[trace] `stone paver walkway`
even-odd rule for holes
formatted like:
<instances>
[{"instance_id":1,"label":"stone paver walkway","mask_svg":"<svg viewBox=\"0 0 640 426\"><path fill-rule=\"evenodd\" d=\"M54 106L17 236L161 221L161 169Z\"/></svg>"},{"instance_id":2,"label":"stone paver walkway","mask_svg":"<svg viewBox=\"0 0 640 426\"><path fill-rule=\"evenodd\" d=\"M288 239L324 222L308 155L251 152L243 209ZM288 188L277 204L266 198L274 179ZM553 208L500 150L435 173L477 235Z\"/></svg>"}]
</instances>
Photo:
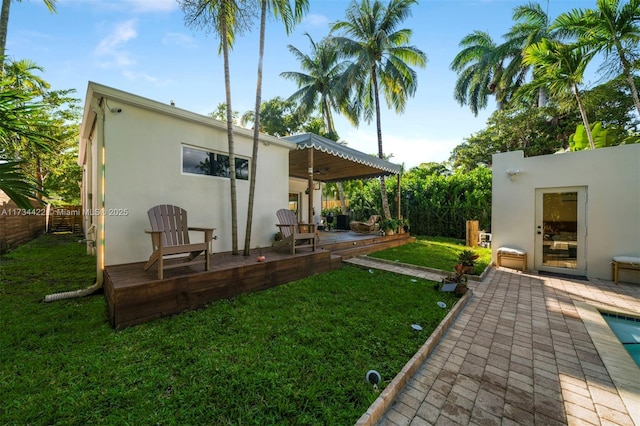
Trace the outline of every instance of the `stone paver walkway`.
<instances>
[{"instance_id":1,"label":"stone paver walkway","mask_svg":"<svg viewBox=\"0 0 640 426\"><path fill-rule=\"evenodd\" d=\"M595 321L585 319L582 306L588 305L616 312L640 315L640 285L597 280L586 281L546 277L500 268L492 269L482 282L468 282L474 293L473 297L431 354L396 397L382 419L377 420L379 425L620 425L640 425L640 368L627 365L631 359L621 345L602 343ZM353 258L350 263L437 280L441 275L364 258Z\"/></svg>"}]
</instances>

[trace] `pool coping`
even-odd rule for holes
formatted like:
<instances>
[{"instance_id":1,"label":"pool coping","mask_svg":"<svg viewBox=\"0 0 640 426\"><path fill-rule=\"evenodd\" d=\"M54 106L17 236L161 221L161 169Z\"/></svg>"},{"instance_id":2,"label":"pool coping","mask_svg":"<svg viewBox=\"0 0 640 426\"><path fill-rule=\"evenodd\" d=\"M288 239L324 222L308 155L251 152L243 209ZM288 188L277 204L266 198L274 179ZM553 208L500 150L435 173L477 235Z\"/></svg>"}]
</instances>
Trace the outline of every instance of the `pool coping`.
<instances>
[{"instance_id":1,"label":"pool coping","mask_svg":"<svg viewBox=\"0 0 640 426\"><path fill-rule=\"evenodd\" d=\"M601 312L626 315L636 317L637 315L619 308L614 311L610 307L577 301L573 302L597 350L627 409L630 416L636 425L640 425L640 369L602 316ZM616 350L611 350L612 346Z\"/></svg>"}]
</instances>

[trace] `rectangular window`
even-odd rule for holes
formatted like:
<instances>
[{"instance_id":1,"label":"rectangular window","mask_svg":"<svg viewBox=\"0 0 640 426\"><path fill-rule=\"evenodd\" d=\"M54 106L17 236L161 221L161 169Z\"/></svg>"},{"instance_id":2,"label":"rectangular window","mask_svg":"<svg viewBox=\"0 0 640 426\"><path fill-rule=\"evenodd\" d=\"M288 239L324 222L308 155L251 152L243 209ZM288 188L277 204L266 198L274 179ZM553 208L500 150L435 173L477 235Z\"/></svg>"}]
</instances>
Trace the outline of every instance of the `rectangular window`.
<instances>
[{"instance_id":1,"label":"rectangular window","mask_svg":"<svg viewBox=\"0 0 640 426\"><path fill-rule=\"evenodd\" d=\"M196 174L223 177L230 178L230 170L229 156L221 153L207 151L187 146L182 146L182 152L183 156L182 161L182 168L184 173ZM241 158L236 157L235 162L236 174L236 178L242 180L248 180L249 172L249 159Z\"/></svg>"}]
</instances>

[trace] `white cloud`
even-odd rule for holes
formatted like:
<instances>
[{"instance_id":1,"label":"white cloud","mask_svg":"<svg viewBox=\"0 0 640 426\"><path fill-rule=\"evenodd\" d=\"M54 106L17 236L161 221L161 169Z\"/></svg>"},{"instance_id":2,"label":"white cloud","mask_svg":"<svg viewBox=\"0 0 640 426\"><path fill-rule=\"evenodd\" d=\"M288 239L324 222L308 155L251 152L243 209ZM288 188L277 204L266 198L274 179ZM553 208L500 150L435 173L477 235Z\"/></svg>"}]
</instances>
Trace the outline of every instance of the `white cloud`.
<instances>
[{"instance_id":1,"label":"white cloud","mask_svg":"<svg viewBox=\"0 0 640 426\"><path fill-rule=\"evenodd\" d=\"M313 27L325 27L329 24L329 20L326 16L318 14L310 14L305 17L304 22L305 23Z\"/></svg>"},{"instance_id":2,"label":"white cloud","mask_svg":"<svg viewBox=\"0 0 640 426\"><path fill-rule=\"evenodd\" d=\"M452 149L461 142L455 139L430 139L423 136L415 135L411 135L407 133L400 135L385 133L383 127L383 148L385 155L393 155L388 161L398 164L404 164L406 169L418 166L422 163L431 162L443 162L448 160ZM346 133L344 140L348 142L348 146L352 148L368 154L377 154L377 138L375 129L352 129Z\"/></svg>"},{"instance_id":3,"label":"white cloud","mask_svg":"<svg viewBox=\"0 0 640 426\"><path fill-rule=\"evenodd\" d=\"M180 47L189 48L194 48L198 45L192 37L182 33L177 33L173 32L171 33L167 33L162 39L162 43L168 45L175 45Z\"/></svg>"},{"instance_id":4,"label":"white cloud","mask_svg":"<svg viewBox=\"0 0 640 426\"><path fill-rule=\"evenodd\" d=\"M136 20L129 20L117 24L113 30L106 36L102 39L94 51L94 54L98 57L105 57L109 59L108 63L103 61L102 65L107 67L111 66L124 67L134 64L135 62L130 56L129 52L123 47L128 41L137 37L137 32L135 26Z\"/></svg>"}]
</instances>

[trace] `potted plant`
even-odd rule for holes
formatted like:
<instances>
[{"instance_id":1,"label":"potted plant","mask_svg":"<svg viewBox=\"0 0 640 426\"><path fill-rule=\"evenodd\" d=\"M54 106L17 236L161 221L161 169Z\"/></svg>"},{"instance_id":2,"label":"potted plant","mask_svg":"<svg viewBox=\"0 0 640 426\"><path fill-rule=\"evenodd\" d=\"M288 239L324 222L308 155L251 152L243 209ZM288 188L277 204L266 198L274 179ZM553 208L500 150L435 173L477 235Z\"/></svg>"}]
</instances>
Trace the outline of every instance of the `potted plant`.
<instances>
[{"instance_id":1,"label":"potted plant","mask_svg":"<svg viewBox=\"0 0 640 426\"><path fill-rule=\"evenodd\" d=\"M410 227L409 225L409 221L407 218L403 218L400 225L403 229L405 233L409 232Z\"/></svg>"},{"instance_id":2,"label":"potted plant","mask_svg":"<svg viewBox=\"0 0 640 426\"><path fill-rule=\"evenodd\" d=\"M471 250L465 250L460 252L458 256L458 263L464 266L463 271L468 274L473 274L475 270L475 263L479 256L479 255Z\"/></svg>"},{"instance_id":3,"label":"potted plant","mask_svg":"<svg viewBox=\"0 0 640 426\"><path fill-rule=\"evenodd\" d=\"M397 220L397 231L399 234L403 234L407 232L409 227L408 224L408 220L404 218L401 218Z\"/></svg>"},{"instance_id":4,"label":"potted plant","mask_svg":"<svg viewBox=\"0 0 640 426\"><path fill-rule=\"evenodd\" d=\"M466 292L467 288L467 278L464 271L464 266L459 262L454 268L453 274L449 274L442 279L442 285L440 290L447 292L454 292L458 295L462 295Z\"/></svg>"},{"instance_id":5,"label":"potted plant","mask_svg":"<svg viewBox=\"0 0 640 426\"><path fill-rule=\"evenodd\" d=\"M381 223L381 227L387 236L388 235L394 235L398 227L398 221L394 219L388 218L390 219L384 219Z\"/></svg>"}]
</instances>

